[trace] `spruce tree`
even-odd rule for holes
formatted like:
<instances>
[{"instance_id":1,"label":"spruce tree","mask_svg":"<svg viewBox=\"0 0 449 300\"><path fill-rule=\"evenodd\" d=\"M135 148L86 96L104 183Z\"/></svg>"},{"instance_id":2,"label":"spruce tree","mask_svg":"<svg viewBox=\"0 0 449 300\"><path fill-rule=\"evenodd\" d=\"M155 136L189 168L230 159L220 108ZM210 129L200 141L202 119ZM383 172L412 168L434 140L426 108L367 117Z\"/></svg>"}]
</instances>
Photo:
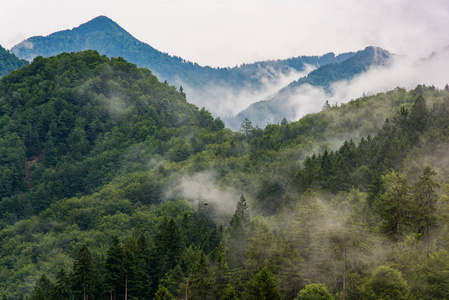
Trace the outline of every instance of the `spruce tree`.
<instances>
[{"instance_id":1,"label":"spruce tree","mask_svg":"<svg viewBox=\"0 0 449 300\"><path fill-rule=\"evenodd\" d=\"M427 240L427 256L430 257L430 228L436 224L437 215L436 215L438 196L434 190L440 185L433 178L437 173L432 169L430 165L426 165L423 170L421 175L419 176L419 180L413 185L412 189L413 193L412 198L414 201L415 209L415 220L418 233L425 233Z\"/></svg>"},{"instance_id":2,"label":"spruce tree","mask_svg":"<svg viewBox=\"0 0 449 300\"><path fill-rule=\"evenodd\" d=\"M54 299L69 299L70 296L70 292L69 279L64 269L61 269L56 276L56 283L52 293Z\"/></svg>"},{"instance_id":3,"label":"spruce tree","mask_svg":"<svg viewBox=\"0 0 449 300\"><path fill-rule=\"evenodd\" d=\"M117 299L117 295L119 290L124 276L123 255L123 249L117 236L111 236L112 244L109 248L107 252L106 263L106 281L109 287L111 295L111 299Z\"/></svg>"},{"instance_id":4,"label":"spruce tree","mask_svg":"<svg viewBox=\"0 0 449 300\"><path fill-rule=\"evenodd\" d=\"M95 286L94 269L90 252L85 244L84 244L79 251L76 259L74 263L73 271L72 276L72 290L74 295L76 299L81 299L86 300L90 298L92 299L94 294Z\"/></svg>"},{"instance_id":5,"label":"spruce tree","mask_svg":"<svg viewBox=\"0 0 449 300\"><path fill-rule=\"evenodd\" d=\"M246 295L245 299L264 300L278 300L282 299L279 289L279 285L275 277L269 270L267 267L264 267L253 277L246 290Z\"/></svg>"}]
</instances>

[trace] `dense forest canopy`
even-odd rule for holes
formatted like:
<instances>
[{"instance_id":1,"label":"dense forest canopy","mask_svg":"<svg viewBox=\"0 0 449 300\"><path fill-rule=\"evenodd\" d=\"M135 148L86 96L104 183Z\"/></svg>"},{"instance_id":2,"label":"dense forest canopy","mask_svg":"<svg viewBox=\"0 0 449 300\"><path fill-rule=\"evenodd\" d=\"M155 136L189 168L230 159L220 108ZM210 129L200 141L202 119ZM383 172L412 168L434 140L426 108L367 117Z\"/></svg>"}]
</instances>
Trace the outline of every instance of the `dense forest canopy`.
<instances>
[{"instance_id":1,"label":"dense forest canopy","mask_svg":"<svg viewBox=\"0 0 449 300\"><path fill-rule=\"evenodd\" d=\"M11 73L0 80L0 269L0 295L5 299L247 299L447 299L449 294L448 183L449 91L420 85L410 91L400 88L388 92L357 99L340 106L326 105L320 113L308 115L296 122L283 121L260 129L246 119L237 133L225 128L220 119L188 103L183 92L160 81L148 69L140 69L121 58L107 58L93 50L47 58L36 57L32 64Z\"/></svg>"},{"instance_id":2,"label":"dense forest canopy","mask_svg":"<svg viewBox=\"0 0 449 300\"><path fill-rule=\"evenodd\" d=\"M28 61L24 60L25 59L20 59L13 54L8 51L1 46L0 47L0 78L5 75L9 74L12 71L20 68L28 64Z\"/></svg>"}]
</instances>

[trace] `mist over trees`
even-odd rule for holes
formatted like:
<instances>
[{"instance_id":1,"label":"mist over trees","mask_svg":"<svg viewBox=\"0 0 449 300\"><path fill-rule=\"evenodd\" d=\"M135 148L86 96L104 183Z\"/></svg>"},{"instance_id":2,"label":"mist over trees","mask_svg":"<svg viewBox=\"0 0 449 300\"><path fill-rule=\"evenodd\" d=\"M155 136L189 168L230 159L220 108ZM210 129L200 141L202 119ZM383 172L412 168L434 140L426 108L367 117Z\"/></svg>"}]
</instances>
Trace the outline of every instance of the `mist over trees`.
<instances>
[{"instance_id":1,"label":"mist over trees","mask_svg":"<svg viewBox=\"0 0 449 300\"><path fill-rule=\"evenodd\" d=\"M160 81L148 70L140 69L121 58L107 58L92 50L47 58L37 57L33 63L6 76L0 80L0 261L0 295L4 299L361 299L446 299L449 294L448 183L449 95L447 91L421 85L410 91L400 88L388 92L357 99L341 106L328 106L319 113L306 116L299 121L268 125L265 129L254 127L248 118L239 133L226 129L220 119L190 104L178 89ZM189 188L206 190L203 194L190 192Z\"/></svg>"}]
</instances>

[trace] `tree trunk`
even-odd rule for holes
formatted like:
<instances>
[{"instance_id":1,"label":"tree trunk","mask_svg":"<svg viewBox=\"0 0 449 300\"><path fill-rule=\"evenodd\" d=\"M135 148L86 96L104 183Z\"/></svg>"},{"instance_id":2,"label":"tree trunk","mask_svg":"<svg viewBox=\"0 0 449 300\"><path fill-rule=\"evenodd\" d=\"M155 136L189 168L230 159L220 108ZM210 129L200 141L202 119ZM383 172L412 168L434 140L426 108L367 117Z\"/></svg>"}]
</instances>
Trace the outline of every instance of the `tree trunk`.
<instances>
[{"instance_id":1,"label":"tree trunk","mask_svg":"<svg viewBox=\"0 0 449 300\"><path fill-rule=\"evenodd\" d=\"M128 286L128 276L126 276L125 279L125 300L127 300L128 295L127 294L128 288L127 284Z\"/></svg>"},{"instance_id":2,"label":"tree trunk","mask_svg":"<svg viewBox=\"0 0 449 300\"><path fill-rule=\"evenodd\" d=\"M342 299L345 300L346 281L346 250L347 249L343 248L343 284Z\"/></svg>"}]
</instances>

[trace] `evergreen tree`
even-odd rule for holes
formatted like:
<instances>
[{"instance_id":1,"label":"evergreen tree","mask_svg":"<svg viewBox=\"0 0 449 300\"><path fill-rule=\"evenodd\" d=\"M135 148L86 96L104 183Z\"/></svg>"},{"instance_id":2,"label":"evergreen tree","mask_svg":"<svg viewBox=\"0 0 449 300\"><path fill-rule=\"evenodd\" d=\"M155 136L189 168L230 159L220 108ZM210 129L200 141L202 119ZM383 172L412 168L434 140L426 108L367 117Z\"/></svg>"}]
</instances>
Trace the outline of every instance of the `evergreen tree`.
<instances>
[{"instance_id":1,"label":"evergreen tree","mask_svg":"<svg viewBox=\"0 0 449 300\"><path fill-rule=\"evenodd\" d=\"M175 299L172 294L168 291L168 289L163 286L161 286L156 293L154 297L155 300L173 300Z\"/></svg>"},{"instance_id":2,"label":"evergreen tree","mask_svg":"<svg viewBox=\"0 0 449 300\"><path fill-rule=\"evenodd\" d=\"M112 244L109 248L107 252L106 263L106 281L109 287L112 299L116 300L118 292L122 283L122 278L124 277L123 254L123 249L117 236L111 236Z\"/></svg>"},{"instance_id":3,"label":"evergreen tree","mask_svg":"<svg viewBox=\"0 0 449 300\"><path fill-rule=\"evenodd\" d=\"M440 185L432 178L437 174L432 169L430 165L426 165L423 170L421 175L419 176L419 180L414 184L412 188L414 204L416 210L414 214L416 219L417 230L420 234L425 232L427 239L427 256L430 257L430 228L436 224L436 218L437 220L436 211L437 209L436 204L438 200L438 197L434 190Z\"/></svg>"},{"instance_id":4,"label":"evergreen tree","mask_svg":"<svg viewBox=\"0 0 449 300\"><path fill-rule=\"evenodd\" d=\"M239 201L238 201L236 209L230 221L231 228L230 229L230 233L227 242L227 249L229 249L229 253L228 257L229 261L229 266L232 268L243 266L243 263L246 256L247 238L247 229L250 220L250 216L249 209L245 198L242 194Z\"/></svg>"},{"instance_id":5,"label":"evergreen tree","mask_svg":"<svg viewBox=\"0 0 449 300\"><path fill-rule=\"evenodd\" d=\"M132 295L133 297L138 295L138 291L136 291L136 280L137 282L136 273L138 261L137 258L137 243L135 239L131 236L126 242L124 246L123 253L123 261L124 277L125 299L126 300Z\"/></svg>"},{"instance_id":6,"label":"evergreen tree","mask_svg":"<svg viewBox=\"0 0 449 300\"><path fill-rule=\"evenodd\" d=\"M76 299L81 299L86 300L94 298L95 284L94 269L90 252L85 244L83 245L79 251L76 259L74 263L73 271L72 276L72 290L74 295Z\"/></svg>"},{"instance_id":7,"label":"evergreen tree","mask_svg":"<svg viewBox=\"0 0 449 300\"><path fill-rule=\"evenodd\" d=\"M200 250L198 259L196 263L193 271L190 276L191 288L191 299L196 300L208 299L211 295L212 282L211 281L211 276L208 264L207 259L203 251Z\"/></svg>"},{"instance_id":8,"label":"evergreen tree","mask_svg":"<svg viewBox=\"0 0 449 300\"><path fill-rule=\"evenodd\" d=\"M228 280L227 275L228 269L226 261L226 253L224 248L222 244L220 243L216 250L217 253L216 256L215 264L212 270L213 282L212 291L213 289L213 294L215 299L220 299L226 287Z\"/></svg>"},{"instance_id":9,"label":"evergreen tree","mask_svg":"<svg viewBox=\"0 0 449 300\"><path fill-rule=\"evenodd\" d=\"M47 277L44 273L36 283L35 287L32 294L30 298L30 300L43 300L50 299L52 294L52 290L54 289L54 285L53 284L48 277Z\"/></svg>"},{"instance_id":10,"label":"evergreen tree","mask_svg":"<svg viewBox=\"0 0 449 300\"><path fill-rule=\"evenodd\" d=\"M279 289L279 285L274 275L269 271L267 267L263 267L256 275L254 275L246 290L246 295L245 299L270 300L278 300L282 299Z\"/></svg>"},{"instance_id":11,"label":"evergreen tree","mask_svg":"<svg viewBox=\"0 0 449 300\"><path fill-rule=\"evenodd\" d=\"M226 287L225 291L224 292L223 297L219 298L222 300L239 300L235 291L232 285L229 283Z\"/></svg>"},{"instance_id":12,"label":"evergreen tree","mask_svg":"<svg viewBox=\"0 0 449 300\"><path fill-rule=\"evenodd\" d=\"M407 179L398 172L393 171L381 177L386 190L386 192L380 196L380 214L382 218L381 229L382 231L399 240L402 238L403 234L407 232L410 226L410 209L411 211L410 202L410 188L407 183Z\"/></svg>"},{"instance_id":13,"label":"evergreen tree","mask_svg":"<svg viewBox=\"0 0 449 300\"><path fill-rule=\"evenodd\" d=\"M56 276L56 283L52 293L54 299L58 299L62 300L65 299L69 299L70 296L70 292L69 279L64 270L65 269L61 269Z\"/></svg>"},{"instance_id":14,"label":"evergreen tree","mask_svg":"<svg viewBox=\"0 0 449 300\"><path fill-rule=\"evenodd\" d=\"M251 132L253 129L252 122L247 118L245 118L242 123L240 127L240 128L239 132L243 134L247 139L250 137Z\"/></svg>"}]
</instances>

